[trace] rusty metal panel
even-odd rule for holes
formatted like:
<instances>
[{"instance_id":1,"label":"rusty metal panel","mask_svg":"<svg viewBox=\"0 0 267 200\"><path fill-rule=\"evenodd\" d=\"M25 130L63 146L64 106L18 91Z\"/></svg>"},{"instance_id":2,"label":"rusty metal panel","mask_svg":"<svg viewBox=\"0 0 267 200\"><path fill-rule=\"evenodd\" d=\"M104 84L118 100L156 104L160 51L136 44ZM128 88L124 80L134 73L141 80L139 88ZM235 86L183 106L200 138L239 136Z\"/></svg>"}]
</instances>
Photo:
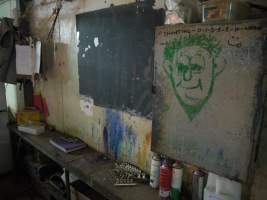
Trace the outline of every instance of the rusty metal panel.
<instances>
[{"instance_id":1,"label":"rusty metal panel","mask_svg":"<svg viewBox=\"0 0 267 200\"><path fill-rule=\"evenodd\" d=\"M264 45L263 22L245 22L222 24L201 24L168 26L158 27L156 31L155 58L155 93L152 145L152 150L165 154L172 158L196 165L221 175L244 181L246 180L259 125L262 117L261 109L263 96L262 92L263 72L264 65L263 54Z\"/></svg>"}]
</instances>

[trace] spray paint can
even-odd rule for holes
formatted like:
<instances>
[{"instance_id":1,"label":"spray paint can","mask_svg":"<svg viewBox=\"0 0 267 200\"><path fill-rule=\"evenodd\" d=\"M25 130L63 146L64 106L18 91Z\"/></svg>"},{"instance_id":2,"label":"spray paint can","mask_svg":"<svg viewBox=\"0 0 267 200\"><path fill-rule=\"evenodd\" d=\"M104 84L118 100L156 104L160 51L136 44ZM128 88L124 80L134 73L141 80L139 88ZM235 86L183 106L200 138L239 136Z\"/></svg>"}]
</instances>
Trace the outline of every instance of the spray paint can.
<instances>
[{"instance_id":1,"label":"spray paint can","mask_svg":"<svg viewBox=\"0 0 267 200\"><path fill-rule=\"evenodd\" d=\"M150 186L153 188L158 188L159 186L160 170L161 161L159 156L157 155L159 154L154 154L152 157L151 163L150 180Z\"/></svg>"},{"instance_id":2,"label":"spray paint can","mask_svg":"<svg viewBox=\"0 0 267 200\"><path fill-rule=\"evenodd\" d=\"M183 168L181 163L177 161L177 162L174 163L172 167L172 176L171 191L170 195L172 200L180 200L181 198L181 192L182 182L183 172Z\"/></svg>"},{"instance_id":3,"label":"spray paint can","mask_svg":"<svg viewBox=\"0 0 267 200\"><path fill-rule=\"evenodd\" d=\"M196 170L193 174L192 192L192 200L202 200L203 198L204 183L204 179L205 175L202 171L198 170Z\"/></svg>"},{"instance_id":4,"label":"spray paint can","mask_svg":"<svg viewBox=\"0 0 267 200\"><path fill-rule=\"evenodd\" d=\"M172 169L167 160L165 159L163 163L160 168L160 177L159 192L159 196L163 198L168 198L170 196L171 184L172 173Z\"/></svg>"}]
</instances>

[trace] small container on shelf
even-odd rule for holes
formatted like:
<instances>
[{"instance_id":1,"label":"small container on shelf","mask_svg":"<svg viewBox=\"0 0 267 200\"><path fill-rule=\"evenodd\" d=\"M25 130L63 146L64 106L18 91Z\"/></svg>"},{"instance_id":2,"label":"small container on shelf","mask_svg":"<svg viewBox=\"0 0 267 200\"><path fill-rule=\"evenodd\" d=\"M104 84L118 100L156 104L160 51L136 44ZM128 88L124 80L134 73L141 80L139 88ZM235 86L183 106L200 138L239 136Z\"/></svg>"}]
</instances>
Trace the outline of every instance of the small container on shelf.
<instances>
[{"instance_id":1,"label":"small container on shelf","mask_svg":"<svg viewBox=\"0 0 267 200\"><path fill-rule=\"evenodd\" d=\"M205 22L215 21L234 20L238 20L247 19L249 15L249 5L239 0L209 0L202 3L202 21Z\"/></svg>"}]
</instances>

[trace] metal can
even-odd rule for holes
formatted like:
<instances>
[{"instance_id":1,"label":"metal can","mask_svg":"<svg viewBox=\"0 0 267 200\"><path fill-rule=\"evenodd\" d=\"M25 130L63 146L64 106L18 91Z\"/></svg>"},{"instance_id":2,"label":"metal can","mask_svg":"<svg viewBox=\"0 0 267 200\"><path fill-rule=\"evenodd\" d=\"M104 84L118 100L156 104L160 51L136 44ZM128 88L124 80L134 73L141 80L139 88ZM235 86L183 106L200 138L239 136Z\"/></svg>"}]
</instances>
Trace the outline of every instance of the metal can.
<instances>
[{"instance_id":1,"label":"metal can","mask_svg":"<svg viewBox=\"0 0 267 200\"><path fill-rule=\"evenodd\" d=\"M181 199L181 191L182 183L183 171L183 167L181 163L177 161L177 162L174 163L172 167L172 176L171 191L170 195L172 200L177 200Z\"/></svg>"},{"instance_id":2,"label":"metal can","mask_svg":"<svg viewBox=\"0 0 267 200\"><path fill-rule=\"evenodd\" d=\"M202 200L203 198L204 183L204 179L205 175L202 171L198 170L196 170L193 174L192 192L192 200Z\"/></svg>"},{"instance_id":3,"label":"metal can","mask_svg":"<svg viewBox=\"0 0 267 200\"><path fill-rule=\"evenodd\" d=\"M160 177L159 192L159 196L163 198L168 198L170 195L171 185L172 169L167 160L165 159L163 163L160 168Z\"/></svg>"},{"instance_id":4,"label":"metal can","mask_svg":"<svg viewBox=\"0 0 267 200\"><path fill-rule=\"evenodd\" d=\"M152 157L151 163L150 178L150 186L153 188L158 188L159 186L160 169L161 162L160 157L156 154L155 153Z\"/></svg>"}]
</instances>

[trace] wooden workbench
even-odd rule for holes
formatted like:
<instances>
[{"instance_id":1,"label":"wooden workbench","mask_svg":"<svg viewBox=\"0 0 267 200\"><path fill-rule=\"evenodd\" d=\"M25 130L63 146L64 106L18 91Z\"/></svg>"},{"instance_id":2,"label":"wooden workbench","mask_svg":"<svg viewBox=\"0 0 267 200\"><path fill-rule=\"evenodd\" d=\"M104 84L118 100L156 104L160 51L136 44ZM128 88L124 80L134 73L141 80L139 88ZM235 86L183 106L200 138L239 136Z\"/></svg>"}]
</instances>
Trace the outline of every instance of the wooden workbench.
<instances>
[{"instance_id":1,"label":"wooden workbench","mask_svg":"<svg viewBox=\"0 0 267 200\"><path fill-rule=\"evenodd\" d=\"M141 184L134 187L117 187L113 186L113 182L111 176L111 172L114 167L115 161L108 160L103 158L100 153L88 147L88 148L67 154L57 149L49 143L49 139L61 134L56 132L50 132L48 131L41 135L37 136L30 135L26 133L20 132L14 124L8 127L14 133L15 133L25 141L54 161L67 170L75 175L81 180L87 184L106 198L110 200L159 200L158 191L151 188L147 185Z\"/></svg>"}]
</instances>

